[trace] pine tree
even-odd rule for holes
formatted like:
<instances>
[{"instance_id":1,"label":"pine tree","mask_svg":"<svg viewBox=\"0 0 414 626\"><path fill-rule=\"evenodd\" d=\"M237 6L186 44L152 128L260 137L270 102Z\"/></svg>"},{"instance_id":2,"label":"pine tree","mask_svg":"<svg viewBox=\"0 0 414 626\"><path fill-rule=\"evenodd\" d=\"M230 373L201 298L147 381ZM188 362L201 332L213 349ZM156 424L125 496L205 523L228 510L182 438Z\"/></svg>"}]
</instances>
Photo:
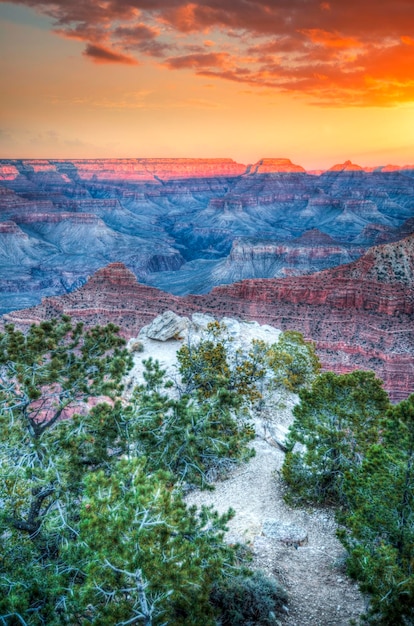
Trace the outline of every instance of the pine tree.
<instances>
[{"instance_id":1,"label":"pine tree","mask_svg":"<svg viewBox=\"0 0 414 626\"><path fill-rule=\"evenodd\" d=\"M163 469L173 473L177 479L189 485L200 485L206 487L215 479L226 474L234 465L251 457L255 451L246 445L254 436L254 429L245 418L235 416L234 410L239 408L241 399L225 389L216 389L215 394L205 397L203 393L185 394L178 398L171 397L166 391L171 385L171 381L165 381L165 373L158 364L150 359L144 362L147 370L143 373L147 383L137 388L134 395L134 403L130 411L131 439L136 445L135 453L147 456L147 470L152 471Z\"/></svg>"},{"instance_id":2,"label":"pine tree","mask_svg":"<svg viewBox=\"0 0 414 626\"><path fill-rule=\"evenodd\" d=\"M74 585L67 607L68 614L75 622L83 617L86 606L91 621L103 625L138 623L153 625L169 624L192 626L215 624L213 605L209 602L213 582L223 577L226 567L230 570L235 562L235 552L223 542L223 532L232 513L221 516L206 507L200 512L186 506L178 490L174 488L168 475L162 472L148 474L144 460L121 460L109 477L101 471L85 477L85 492L80 511L79 537L71 552L64 555L68 562L82 571L83 577L79 585Z\"/></svg>"},{"instance_id":3,"label":"pine tree","mask_svg":"<svg viewBox=\"0 0 414 626\"><path fill-rule=\"evenodd\" d=\"M223 412L214 408L215 419L207 419L198 395L173 401L164 392L164 374L157 363L148 363L145 386L139 391L142 412L127 406L117 396L122 388L122 377L131 362L113 326L86 331L66 318L31 328L26 336L9 325L0 340L0 622L9 626L109 625L142 624L146 626L216 624L222 609L213 602L213 587L217 590L223 581L235 576L250 576L248 571L237 564L237 549L226 545L222 536L232 511L220 516L210 509L187 508L176 482L182 458L194 465L202 459L204 442L217 455L249 456L245 444L251 435L228 419L232 396L222 398ZM158 469L169 465L162 457L152 459L151 441L147 438L145 418L163 419L163 413L177 415L177 424L164 420L168 428L162 432L163 443L169 446L170 464L176 475ZM146 440L149 459L141 455ZM105 395L107 401L91 406ZM219 396L208 402L221 404ZM196 426L193 440L190 429Z\"/></svg>"},{"instance_id":4,"label":"pine tree","mask_svg":"<svg viewBox=\"0 0 414 626\"><path fill-rule=\"evenodd\" d=\"M317 378L309 390L305 388L299 392L300 402L293 410L295 418L289 432L289 444L292 450L286 454L282 473L291 489L291 499L317 502L344 503L344 493L343 484L345 472L356 468L362 462L366 449L372 444L379 441L380 433L380 419L389 407L389 400L380 380L376 378L372 372L355 371L349 374L337 375L331 372L324 373ZM293 452L292 448L297 441L305 447L301 450Z\"/></svg>"},{"instance_id":5,"label":"pine tree","mask_svg":"<svg viewBox=\"0 0 414 626\"><path fill-rule=\"evenodd\" d=\"M339 535L349 553L348 572L360 581L362 590L371 593L371 602L367 622L385 626L389 624L414 624L414 394L408 399L391 408L382 424L380 442L369 448L357 472L347 473L344 485L348 507L339 517L344 526Z\"/></svg>"},{"instance_id":6,"label":"pine tree","mask_svg":"<svg viewBox=\"0 0 414 626\"><path fill-rule=\"evenodd\" d=\"M117 328L112 325L85 331L81 324L72 325L68 317L31 327L26 335L8 325L0 338L0 535L4 545L0 565L0 587L4 593L0 608L8 617L7 623L25 623L18 615L29 610L32 624L55 623L55 610L60 601L61 589L67 585L66 576L61 574L60 556L62 545L75 539L83 477L87 471L106 465L118 444L120 421L119 404L97 406L85 415L79 415L70 420L62 419L92 397L104 395L109 399L122 390L121 379L130 363L129 355L122 347L125 342L117 335ZM103 436L100 443L95 443L97 427Z\"/></svg>"}]
</instances>

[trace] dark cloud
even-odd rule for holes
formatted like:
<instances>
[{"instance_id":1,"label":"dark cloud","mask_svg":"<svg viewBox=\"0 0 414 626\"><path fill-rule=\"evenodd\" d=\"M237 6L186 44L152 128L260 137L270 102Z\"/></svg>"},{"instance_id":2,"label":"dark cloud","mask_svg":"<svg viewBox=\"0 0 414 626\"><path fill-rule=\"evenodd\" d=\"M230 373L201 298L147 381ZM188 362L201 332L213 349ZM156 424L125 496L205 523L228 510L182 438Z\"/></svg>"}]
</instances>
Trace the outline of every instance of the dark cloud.
<instances>
[{"instance_id":1,"label":"dark cloud","mask_svg":"<svg viewBox=\"0 0 414 626\"><path fill-rule=\"evenodd\" d=\"M122 64L137 65L138 61L132 57L119 53L113 51L102 46L92 44L88 44L85 49L83 53L86 57L90 57L94 62L99 63L115 63Z\"/></svg>"},{"instance_id":2,"label":"dark cloud","mask_svg":"<svg viewBox=\"0 0 414 626\"><path fill-rule=\"evenodd\" d=\"M176 57L172 57L166 60L165 65L171 69L195 69L217 67L222 68L228 65L229 57L228 53L206 53L204 54L190 54Z\"/></svg>"},{"instance_id":3,"label":"dark cloud","mask_svg":"<svg viewBox=\"0 0 414 626\"><path fill-rule=\"evenodd\" d=\"M135 43L144 41L153 40L159 35L159 29L151 28L141 22L132 26L121 26L114 29L113 34L124 41L129 42L135 42Z\"/></svg>"},{"instance_id":4,"label":"dark cloud","mask_svg":"<svg viewBox=\"0 0 414 626\"><path fill-rule=\"evenodd\" d=\"M199 74L297 94L316 102L335 105L373 105L384 106L412 100L414 33L414 0L284 0L207 0L200 2L177 0L92 0L81 3L70 0L13 0L17 4L22 4L53 17L56 33L84 41L87 45L85 56L96 62L134 64L133 54L162 59L164 66L172 70L189 69ZM210 39L214 39L214 54L209 46Z\"/></svg>"}]
</instances>

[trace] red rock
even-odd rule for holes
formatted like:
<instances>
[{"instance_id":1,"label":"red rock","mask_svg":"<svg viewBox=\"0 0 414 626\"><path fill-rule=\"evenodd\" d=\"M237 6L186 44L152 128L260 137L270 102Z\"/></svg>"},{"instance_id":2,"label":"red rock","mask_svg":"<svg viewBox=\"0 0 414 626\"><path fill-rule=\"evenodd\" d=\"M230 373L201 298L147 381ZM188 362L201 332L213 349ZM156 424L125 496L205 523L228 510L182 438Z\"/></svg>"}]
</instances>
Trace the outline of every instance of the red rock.
<instances>
[{"instance_id":1,"label":"red rock","mask_svg":"<svg viewBox=\"0 0 414 626\"><path fill-rule=\"evenodd\" d=\"M264 174L265 173L288 173L303 172L307 171L303 167L292 163L290 159L284 158L264 158L259 161L255 164L251 166L250 173Z\"/></svg>"},{"instance_id":2,"label":"red rock","mask_svg":"<svg viewBox=\"0 0 414 626\"><path fill-rule=\"evenodd\" d=\"M333 166L326 171L330 172L359 171L364 171L364 169L360 166L356 164L353 164L349 159L342 164L337 164Z\"/></svg>"},{"instance_id":3,"label":"red rock","mask_svg":"<svg viewBox=\"0 0 414 626\"><path fill-rule=\"evenodd\" d=\"M246 172L246 166L235 162L231 159L164 159L160 158L146 159L139 159L71 160L77 171L79 178L83 180L110 181L122 180L128 182L158 182L158 179L164 180L227 176L238 176ZM53 161L58 164L61 161Z\"/></svg>"},{"instance_id":4,"label":"red rock","mask_svg":"<svg viewBox=\"0 0 414 626\"><path fill-rule=\"evenodd\" d=\"M200 309L195 306L191 307L181 298L163 292L155 288L138 283L134 274L121 263L112 263L93 274L85 285L71 293L60 296L47 297L43 299L40 305L27 309L12 312L3 316L4 321L13 323L22 328L41 321L66 314L77 320L82 321L89 326L112 322L121 327L121 335L129 338L137 335L140 329L154 319L158 314L170 309L183 315L185 310L196 311Z\"/></svg>"},{"instance_id":5,"label":"red rock","mask_svg":"<svg viewBox=\"0 0 414 626\"><path fill-rule=\"evenodd\" d=\"M114 263L95 273L84 286L74 292L58 297L45 298L39 306L7 314L3 319L22 327L65 313L90 325L113 322L120 326L125 337L136 336L140 328L162 312L169 309L180 315L189 315L196 311L203 311L218 316L228 316L254 320L281 328L299 330L306 338L316 342L317 351L325 368L344 373L357 368L373 370L384 381L384 385L394 401L399 401L414 391L414 234L403 241L373 248L356 262L309 276L264 280L248 280L228 286L218 287L208 294L199 296L176 297L154 288L139 284L132 273L119 263Z\"/></svg>"},{"instance_id":6,"label":"red rock","mask_svg":"<svg viewBox=\"0 0 414 626\"><path fill-rule=\"evenodd\" d=\"M0 181L9 181L14 180L18 177L19 173L17 169L14 165L9 165L4 163L0 163Z\"/></svg>"}]
</instances>

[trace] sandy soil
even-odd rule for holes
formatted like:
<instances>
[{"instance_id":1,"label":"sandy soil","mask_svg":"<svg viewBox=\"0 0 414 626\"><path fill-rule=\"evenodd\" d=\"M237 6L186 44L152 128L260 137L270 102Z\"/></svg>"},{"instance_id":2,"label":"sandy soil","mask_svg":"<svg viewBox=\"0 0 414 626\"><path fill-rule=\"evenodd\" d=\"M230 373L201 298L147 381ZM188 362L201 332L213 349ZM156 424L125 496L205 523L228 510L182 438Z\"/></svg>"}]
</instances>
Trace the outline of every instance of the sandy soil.
<instances>
[{"instance_id":1,"label":"sandy soil","mask_svg":"<svg viewBox=\"0 0 414 626\"><path fill-rule=\"evenodd\" d=\"M336 526L332 511L325 509L302 509L289 507L283 499L284 485L278 474L283 463L284 454L280 448L264 439L263 423L259 420L256 425L257 437L253 444L257 455L248 463L240 467L227 479L218 483L212 492L198 491L190 493L187 497L189 504L211 504L220 512L226 512L230 506L237 512L229 524L228 541L241 541L249 543L253 551L253 567L259 568L276 577L288 592L289 599L285 614L279 616L280 624L288 626L348 626L351 619L358 620L358 616L364 611L365 602L356 585L344 573L344 549L335 535ZM263 533L263 523L269 518L304 529L307 539L305 545L289 544L267 537ZM280 420L288 423L290 412L288 408Z\"/></svg>"}]
</instances>

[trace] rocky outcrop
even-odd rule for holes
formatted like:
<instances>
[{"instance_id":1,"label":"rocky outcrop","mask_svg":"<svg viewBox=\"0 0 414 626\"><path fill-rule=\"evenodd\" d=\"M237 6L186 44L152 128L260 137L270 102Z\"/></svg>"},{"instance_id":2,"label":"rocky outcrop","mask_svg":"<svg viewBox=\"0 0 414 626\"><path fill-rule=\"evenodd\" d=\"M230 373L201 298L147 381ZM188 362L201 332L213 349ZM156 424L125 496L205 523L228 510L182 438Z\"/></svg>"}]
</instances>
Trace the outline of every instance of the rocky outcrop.
<instances>
[{"instance_id":1,"label":"rocky outcrop","mask_svg":"<svg viewBox=\"0 0 414 626\"><path fill-rule=\"evenodd\" d=\"M289 173L300 172L305 173L306 170L301 166L292 163L290 159L284 158L266 158L259 160L256 164L252 165L249 174L255 173L259 174L278 173Z\"/></svg>"},{"instance_id":2,"label":"rocky outcrop","mask_svg":"<svg viewBox=\"0 0 414 626\"><path fill-rule=\"evenodd\" d=\"M337 242L328 235L313 228L300 237L285 242L259 241L246 238L234 240L231 251L225 262L220 263L212 272L212 276L216 284L227 284L249 278L268 278L310 274L324 269L351 262L361 256L366 249L361 246L355 246Z\"/></svg>"},{"instance_id":3,"label":"rocky outcrop","mask_svg":"<svg viewBox=\"0 0 414 626\"><path fill-rule=\"evenodd\" d=\"M77 175L81 180L106 181L148 182L175 180L193 178L206 178L227 176L231 177L243 175L246 170L246 166L235 162L231 159L190 159L184 158L178 159L145 158L141 159L133 159L77 160L70 161L75 166ZM66 161L52 161L58 171L64 171Z\"/></svg>"},{"instance_id":4,"label":"rocky outcrop","mask_svg":"<svg viewBox=\"0 0 414 626\"><path fill-rule=\"evenodd\" d=\"M172 310L182 315L201 310L197 306L187 303L181 299L151 287L138 283L134 274L121 263L113 263L101 269L91 276L85 285L73 292L61 296L44 298L40 305L27 309L12 312L3 316L4 321L11 322L22 328L26 327L43 319L48 319L65 314L70 315L74 319L82 321L89 326L112 322L121 328L121 334L128 338L137 336L141 328L147 325L157 316L167 310Z\"/></svg>"},{"instance_id":5,"label":"rocky outcrop","mask_svg":"<svg viewBox=\"0 0 414 626\"><path fill-rule=\"evenodd\" d=\"M171 311L166 311L154 319L148 326L141 330L141 335L145 330L145 335L150 339L164 342L167 340L179 337L181 332L188 326L188 318L184 318L177 315Z\"/></svg>"},{"instance_id":6,"label":"rocky outcrop","mask_svg":"<svg viewBox=\"0 0 414 626\"><path fill-rule=\"evenodd\" d=\"M344 373L357 368L374 370L384 383L393 400L399 400L414 392L414 234L402 241L373 248L358 260L350 264L308 276L266 280L247 280L236 284L214 288L209 294L181 298L138 283L132 273L119 263L114 263L94 274L84 286L72 293L59 297L45 298L38 307L7 314L4 319L23 326L65 313L88 324L113 322L120 326L125 337L137 336L139 330L159 314L169 310L181 316L188 316L197 311L209 313L217 317L229 317L257 321L283 330L294 329L303 333L306 338L315 341L318 353L325 368Z\"/></svg>"},{"instance_id":7,"label":"rocky outcrop","mask_svg":"<svg viewBox=\"0 0 414 626\"><path fill-rule=\"evenodd\" d=\"M333 166L326 171L331 172L352 172L357 171L361 172L364 171L362 167L358 165L353 163L349 160L348 160L341 164L337 164Z\"/></svg>"},{"instance_id":8,"label":"rocky outcrop","mask_svg":"<svg viewBox=\"0 0 414 626\"><path fill-rule=\"evenodd\" d=\"M346 372L356 368L373 369L384 382L393 399L401 399L414 391L414 283L413 279L414 259L414 235L402 241L373 248L356 262L309 276L277 280L248 280L232 285L215 288L209 295L189 298L192 304L196 303L208 310L212 310L256 320L285 329L296 329L315 342L324 367L339 372Z\"/></svg>"}]
</instances>

